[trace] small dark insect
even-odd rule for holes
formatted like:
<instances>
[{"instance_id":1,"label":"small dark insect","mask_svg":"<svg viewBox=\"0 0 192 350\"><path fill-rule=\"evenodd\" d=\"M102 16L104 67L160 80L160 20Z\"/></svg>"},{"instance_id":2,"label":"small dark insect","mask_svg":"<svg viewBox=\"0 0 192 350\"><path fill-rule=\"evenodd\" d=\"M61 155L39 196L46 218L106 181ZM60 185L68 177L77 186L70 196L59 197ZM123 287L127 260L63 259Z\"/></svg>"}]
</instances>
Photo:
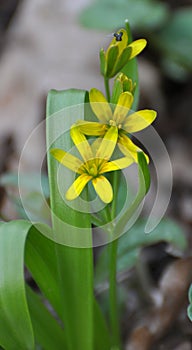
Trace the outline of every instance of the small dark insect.
<instances>
[{"instance_id":1,"label":"small dark insect","mask_svg":"<svg viewBox=\"0 0 192 350\"><path fill-rule=\"evenodd\" d=\"M116 41L122 41L123 32L119 32L121 33L115 33L113 34L116 39Z\"/></svg>"}]
</instances>

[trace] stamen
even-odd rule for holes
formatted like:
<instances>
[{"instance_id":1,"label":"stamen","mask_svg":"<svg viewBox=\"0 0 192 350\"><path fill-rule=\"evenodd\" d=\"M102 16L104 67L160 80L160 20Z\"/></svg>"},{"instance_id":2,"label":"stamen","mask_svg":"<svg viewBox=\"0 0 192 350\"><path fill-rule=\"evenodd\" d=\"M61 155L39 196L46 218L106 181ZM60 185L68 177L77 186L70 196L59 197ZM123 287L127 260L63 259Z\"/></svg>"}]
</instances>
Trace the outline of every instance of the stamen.
<instances>
[{"instance_id":1,"label":"stamen","mask_svg":"<svg viewBox=\"0 0 192 350\"><path fill-rule=\"evenodd\" d=\"M109 119L109 125L112 126L116 126L116 122L115 121L111 119L110 121Z\"/></svg>"}]
</instances>

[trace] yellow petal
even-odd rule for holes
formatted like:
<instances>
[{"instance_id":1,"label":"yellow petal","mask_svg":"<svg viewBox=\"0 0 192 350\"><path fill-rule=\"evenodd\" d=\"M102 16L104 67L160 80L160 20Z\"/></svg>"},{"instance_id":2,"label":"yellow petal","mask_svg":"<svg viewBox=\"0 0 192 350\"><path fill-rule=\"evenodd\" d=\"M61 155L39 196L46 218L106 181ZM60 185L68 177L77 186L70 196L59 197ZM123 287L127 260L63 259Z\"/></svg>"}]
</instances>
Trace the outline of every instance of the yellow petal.
<instances>
[{"instance_id":1,"label":"yellow petal","mask_svg":"<svg viewBox=\"0 0 192 350\"><path fill-rule=\"evenodd\" d=\"M106 162L102 167L101 171L100 172L101 174L107 172L118 170L126 168L132 164L136 160L132 157L133 156L129 154L128 156L120 158L116 160L110 162Z\"/></svg>"},{"instance_id":2,"label":"yellow petal","mask_svg":"<svg viewBox=\"0 0 192 350\"><path fill-rule=\"evenodd\" d=\"M109 203L112 201L113 197L113 191L110 182L102 175L98 177L93 179L92 182L96 192L100 198L104 203Z\"/></svg>"},{"instance_id":3,"label":"yellow petal","mask_svg":"<svg viewBox=\"0 0 192 350\"><path fill-rule=\"evenodd\" d=\"M118 140L118 145L121 150L121 146L123 150L123 147L127 149L128 150L130 151L128 152L138 153L136 152L140 151L140 148L132 142L130 138L126 135L122 133L122 134L119 135Z\"/></svg>"},{"instance_id":4,"label":"yellow petal","mask_svg":"<svg viewBox=\"0 0 192 350\"><path fill-rule=\"evenodd\" d=\"M70 130L70 134L73 141L82 157L85 161L86 161L93 158L93 154L92 153L91 148L86 138L83 134L84 133L80 132L80 128L78 126L74 125L73 125Z\"/></svg>"},{"instance_id":5,"label":"yellow petal","mask_svg":"<svg viewBox=\"0 0 192 350\"><path fill-rule=\"evenodd\" d=\"M102 141L103 141L103 138L99 137L95 139L91 145L92 151L95 158L97 157L97 153Z\"/></svg>"},{"instance_id":6,"label":"yellow petal","mask_svg":"<svg viewBox=\"0 0 192 350\"><path fill-rule=\"evenodd\" d=\"M148 42L144 39L139 39L135 41L134 41L128 45L130 46L128 47L131 47L132 51L129 59L131 59L139 54L145 47L147 43Z\"/></svg>"},{"instance_id":7,"label":"yellow petal","mask_svg":"<svg viewBox=\"0 0 192 350\"><path fill-rule=\"evenodd\" d=\"M104 124L97 122L91 122L83 120L80 120L76 123L79 128L80 132L81 132L86 135L91 136L103 136L105 133L107 128L106 124Z\"/></svg>"},{"instance_id":8,"label":"yellow petal","mask_svg":"<svg viewBox=\"0 0 192 350\"><path fill-rule=\"evenodd\" d=\"M96 153L96 157L104 159L110 159L116 145L118 136L118 128L115 126L111 126L107 132L106 133Z\"/></svg>"},{"instance_id":9,"label":"yellow petal","mask_svg":"<svg viewBox=\"0 0 192 350\"><path fill-rule=\"evenodd\" d=\"M124 124L123 125L124 130L130 133L139 131L149 126L155 119L157 114L156 111L150 110L142 110L134 113L127 117L127 118Z\"/></svg>"},{"instance_id":10,"label":"yellow petal","mask_svg":"<svg viewBox=\"0 0 192 350\"><path fill-rule=\"evenodd\" d=\"M116 107L114 112L113 119L118 124L122 124L124 120L130 109L133 102L133 95L129 92L124 92L120 94Z\"/></svg>"},{"instance_id":11,"label":"yellow petal","mask_svg":"<svg viewBox=\"0 0 192 350\"><path fill-rule=\"evenodd\" d=\"M92 89L91 89L89 94L90 104L93 111L97 117L101 122L105 124L111 119L112 115L112 113L111 108L104 95L100 91L95 88L94 88Z\"/></svg>"},{"instance_id":12,"label":"yellow petal","mask_svg":"<svg viewBox=\"0 0 192 350\"><path fill-rule=\"evenodd\" d=\"M71 170L75 172L80 173L79 169L82 164L82 160L81 162L79 159L72 155L68 153L63 150L59 149L51 149L50 152L54 157L57 160L63 165L65 166Z\"/></svg>"},{"instance_id":13,"label":"yellow petal","mask_svg":"<svg viewBox=\"0 0 192 350\"><path fill-rule=\"evenodd\" d=\"M72 200L78 197L81 193L84 188L89 181L91 180L92 176L86 175L87 174L82 174L75 180L66 193L66 199L68 200Z\"/></svg>"},{"instance_id":14,"label":"yellow petal","mask_svg":"<svg viewBox=\"0 0 192 350\"><path fill-rule=\"evenodd\" d=\"M118 146L122 153L126 156L130 156L130 155L134 158L135 162L138 162L138 159L137 152L143 152L144 155L146 159L147 163L149 163L149 158L143 151L143 150L133 143L127 136L122 134L122 135L119 136L118 141Z\"/></svg>"}]
</instances>

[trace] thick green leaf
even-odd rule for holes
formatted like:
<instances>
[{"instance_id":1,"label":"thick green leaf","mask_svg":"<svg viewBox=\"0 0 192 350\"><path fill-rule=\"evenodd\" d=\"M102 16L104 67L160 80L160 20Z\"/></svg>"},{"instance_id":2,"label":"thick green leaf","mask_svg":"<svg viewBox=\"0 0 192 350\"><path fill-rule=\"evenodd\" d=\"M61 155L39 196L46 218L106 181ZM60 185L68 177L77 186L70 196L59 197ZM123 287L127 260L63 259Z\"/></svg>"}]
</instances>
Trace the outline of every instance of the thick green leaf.
<instances>
[{"instance_id":1,"label":"thick green leaf","mask_svg":"<svg viewBox=\"0 0 192 350\"><path fill-rule=\"evenodd\" d=\"M159 224L151 233L145 234L145 227L147 220L138 221L131 229L120 238L119 243L119 249L121 253L130 251L137 248L140 248L160 242L167 242L169 243L178 249L182 250L186 248L187 243L183 232L180 226L175 222L171 220L163 219Z\"/></svg>"},{"instance_id":2,"label":"thick green leaf","mask_svg":"<svg viewBox=\"0 0 192 350\"><path fill-rule=\"evenodd\" d=\"M57 272L57 256L54 242L43 235L33 226L29 232L26 244L25 260L26 264L34 279L43 294L53 307L58 316L62 319L62 305ZM94 343L95 349L109 350L109 336L106 324L100 309L96 301L94 303L94 325L95 329L94 336ZM37 299L37 306L33 306L35 299L32 294L32 307L29 301L29 306L32 319L32 323L34 323L34 318L37 319L35 322L38 325L38 317L41 323L41 316L37 314L39 301ZM38 336L39 329L38 326L34 326L35 337L41 344L45 343L39 341L42 330ZM42 316L44 321L51 316ZM51 232L47 235L51 237ZM46 314L47 312L41 311ZM43 228L47 230L49 228ZM98 336L102 334L102 337ZM35 310L32 309L35 307Z\"/></svg>"},{"instance_id":3,"label":"thick green leaf","mask_svg":"<svg viewBox=\"0 0 192 350\"><path fill-rule=\"evenodd\" d=\"M70 126L78 119L84 119L84 109L81 107L85 101L86 95L86 91L77 90L57 91L53 90L48 94L47 107L47 137L48 159L48 167L51 199L52 218L55 241L62 244L55 244L60 281L61 303L61 307L62 319L64 323L67 337L67 345L69 350L93 350L93 271L92 248L87 248L83 249L78 247L83 239L83 245L88 247L91 246L91 239L90 216L68 206L62 197L58 185L58 162L50 156L49 149L51 147L61 148L65 150L71 149L73 145L69 135ZM64 171L67 170L63 167L63 177L68 184L72 179L72 174Z\"/></svg>"},{"instance_id":4,"label":"thick green leaf","mask_svg":"<svg viewBox=\"0 0 192 350\"><path fill-rule=\"evenodd\" d=\"M65 335L64 331L42 302L40 296L33 292L29 286L26 290L27 292L27 297L30 314L34 332L35 336L36 342L42 346L43 350L54 350L52 349L63 350L63 349L67 350Z\"/></svg>"},{"instance_id":5,"label":"thick green leaf","mask_svg":"<svg viewBox=\"0 0 192 350\"><path fill-rule=\"evenodd\" d=\"M57 265L57 256L55 247L55 243L50 239L46 238L42 233L38 231L36 227L32 227L29 232L28 237L26 244L25 257L25 262L30 272L43 294L49 301L57 314L61 319L62 317L61 303L60 296L59 283ZM51 230L47 227L43 228L48 231ZM51 233L49 235L51 238Z\"/></svg>"},{"instance_id":6,"label":"thick green leaf","mask_svg":"<svg viewBox=\"0 0 192 350\"><path fill-rule=\"evenodd\" d=\"M99 305L98 304L96 300L94 303L94 350L109 350L110 348L110 344L111 340L109 334L109 330L108 328L102 312Z\"/></svg>"},{"instance_id":7,"label":"thick green leaf","mask_svg":"<svg viewBox=\"0 0 192 350\"><path fill-rule=\"evenodd\" d=\"M192 284L189 289L189 297L190 305L188 306L188 310L187 311L189 319L192 321Z\"/></svg>"},{"instance_id":8,"label":"thick green leaf","mask_svg":"<svg viewBox=\"0 0 192 350\"><path fill-rule=\"evenodd\" d=\"M83 11L80 16L80 22L86 27L112 31L116 28L121 28L122 24L127 17L132 28L136 28L142 30L150 29L150 30L154 29L158 27L164 23L168 16L168 10L166 5L157 1L143 0L122 0L118 1L114 0L97 0L92 4L85 9Z\"/></svg>"},{"instance_id":9,"label":"thick green leaf","mask_svg":"<svg viewBox=\"0 0 192 350\"><path fill-rule=\"evenodd\" d=\"M33 331L26 298L24 276L23 270L24 266L24 253L26 237L31 226L31 222L21 221L12 221L14 222L5 223L0 225L0 325L0 344L7 350L34 350L34 338Z\"/></svg>"}]
</instances>

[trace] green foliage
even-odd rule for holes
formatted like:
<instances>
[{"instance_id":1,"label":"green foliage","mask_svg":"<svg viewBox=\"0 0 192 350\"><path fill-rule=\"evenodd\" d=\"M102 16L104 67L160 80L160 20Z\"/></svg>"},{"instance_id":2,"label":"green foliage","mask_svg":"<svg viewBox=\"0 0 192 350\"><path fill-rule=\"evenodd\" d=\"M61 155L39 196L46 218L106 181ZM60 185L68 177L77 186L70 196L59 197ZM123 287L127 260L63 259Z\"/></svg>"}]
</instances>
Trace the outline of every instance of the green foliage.
<instances>
[{"instance_id":1,"label":"green foliage","mask_svg":"<svg viewBox=\"0 0 192 350\"><path fill-rule=\"evenodd\" d=\"M7 350L15 350L19 349L24 350L34 350L34 335L27 303L25 289L25 285L23 273L24 259L24 253L25 241L31 224L24 221L13 222L6 223L1 223L0 226L0 311L0 345Z\"/></svg>"},{"instance_id":2,"label":"green foliage","mask_svg":"<svg viewBox=\"0 0 192 350\"><path fill-rule=\"evenodd\" d=\"M42 234L34 227L32 226L29 232L26 243L25 250L25 262L27 267L38 286L44 296L49 302L59 317L62 318L61 309L60 292L58 284L57 258L54 241L47 238ZM48 234L48 230L51 231L48 226L46 229L47 234ZM50 232L49 236L51 236Z\"/></svg>"},{"instance_id":3,"label":"green foliage","mask_svg":"<svg viewBox=\"0 0 192 350\"><path fill-rule=\"evenodd\" d=\"M117 261L117 269L118 273L124 272L137 264L141 249L146 246L148 246L162 242L166 242L170 244L174 247L180 250L185 250L187 243L185 237L181 228L178 224L171 220L167 220L163 219L159 224L151 233L147 234L145 232L146 220L138 221L119 239ZM108 277L107 270L109 256L108 258L107 246L102 251L100 255L96 266L95 277L95 283L99 284L105 281Z\"/></svg>"},{"instance_id":4,"label":"green foliage","mask_svg":"<svg viewBox=\"0 0 192 350\"><path fill-rule=\"evenodd\" d=\"M192 8L187 8L185 9L181 9L174 13L166 24L161 30L154 38L155 41L153 42L157 49L163 54L162 61L163 65L166 70L166 72L174 78L182 79L186 77L188 71L192 72L192 47L191 43L192 41Z\"/></svg>"},{"instance_id":5,"label":"green foliage","mask_svg":"<svg viewBox=\"0 0 192 350\"><path fill-rule=\"evenodd\" d=\"M55 249L57 257L57 267L59 278L59 288L64 297L61 298L61 314L65 327L67 342L67 350L77 349L82 350L89 350L93 349L94 339L94 326L97 331L97 348L107 349L109 340L106 333L105 321L101 313L97 312L97 319L94 317L95 303L93 295L93 264L91 236L90 215L71 208L64 202L58 187L58 177L57 179L58 164L48 152L48 164L51 199L51 207L53 214L53 233L55 241L59 241L60 237L69 237L69 241L72 246L60 245L56 244ZM49 92L47 104L47 148L52 147L68 149L73 146L69 135L63 135L63 130L69 125L68 131L73 122L74 118L80 118L80 113L82 114L81 118L84 118L84 108L76 111L77 115L74 116L75 112L73 108L63 108L85 103L86 95L86 91L80 90L54 91ZM81 241L86 248L78 247ZM84 229L79 231L77 227L81 228L83 224ZM102 337L103 331L107 336ZM93 317L96 323L93 326ZM87 233L84 234L85 229ZM100 329L101 334L98 333ZM67 122L65 118L68 118Z\"/></svg>"},{"instance_id":6,"label":"green foliage","mask_svg":"<svg viewBox=\"0 0 192 350\"><path fill-rule=\"evenodd\" d=\"M0 183L1 185L6 187L10 186L11 188L18 189L18 187L23 190L31 192L36 192L40 193L43 192L44 196L48 198L49 196L49 185L48 178L45 174L41 174L40 178L41 182L39 184L39 174L35 173L31 173L25 174L23 173L18 175L17 173L6 173L0 176Z\"/></svg>"},{"instance_id":7,"label":"green foliage","mask_svg":"<svg viewBox=\"0 0 192 350\"><path fill-rule=\"evenodd\" d=\"M31 288L27 286L26 289L27 298L28 306L31 318L33 329L34 334L37 344L41 344L42 349L51 350L55 349L60 350L64 348L67 350L66 340L65 333L63 329L58 322L48 310L45 305L41 296L34 292L33 292Z\"/></svg>"},{"instance_id":8,"label":"green foliage","mask_svg":"<svg viewBox=\"0 0 192 350\"><path fill-rule=\"evenodd\" d=\"M162 221L150 235L144 234L146 222L139 222L124 234L118 243L117 239L123 234L150 187L150 173L144 153L138 151L138 187L136 196L132 199L123 174L118 171L107 175L113 185L114 199L92 218L94 223L99 226L107 223L104 234L110 242L107 249L103 249L96 266L95 284L102 283L109 276L109 329L101 309L94 296L93 251L91 216L92 208L87 200L87 188L82 192L82 196L69 203L64 196L73 180L71 170L59 165L51 154L50 149L57 148L76 153L75 147L70 134L70 128L79 119L93 120L93 112L88 104L88 93L83 90L70 89L65 91L51 90L48 95L46 124L48 175L40 178L37 174L19 176L12 174L6 174L0 180L5 187L23 189L22 199L12 194L10 196L24 217L29 217L32 222L21 220L0 224L0 345L7 350L33 350L37 349L48 350L58 349L73 350L98 350L121 349L121 342L119 328L116 272L120 273L136 265L141 249L145 246L162 241L171 243L180 249L185 249L186 242L180 228L171 221ZM113 102L117 100L117 96L123 88L135 93L133 109L137 109L139 89L137 65L135 58L126 64L130 52L125 48L121 63L114 64L117 54L116 49L111 48L109 69L105 85L108 101L110 101L110 91L109 78L114 76L123 66L123 73L129 76L122 87L117 85L113 93ZM140 25L153 26L156 13L156 26L166 8L146 0L144 8L141 2L136 0L138 16L141 10L151 9L151 18L140 18ZM26 283L23 269L25 265L35 284L34 289ZM118 10L134 1L123 1L114 3ZM101 50L101 72L104 68L104 57ZM76 139L85 140L85 136L77 132ZM131 42L131 36L129 25L126 21L126 28ZM114 129L117 142L117 128L111 126L110 131ZM75 158L71 156L67 161L71 164ZM93 144L98 146L100 138ZM191 317L191 306L189 306L189 317ZM49 227L41 222L49 222ZM125 202L129 194L129 203ZM102 3L109 5L109 0ZM34 223L39 218L41 223ZM78 171L82 170L78 164ZM101 186L100 190L106 190ZM95 181L96 176L93 171Z\"/></svg>"},{"instance_id":9,"label":"green foliage","mask_svg":"<svg viewBox=\"0 0 192 350\"><path fill-rule=\"evenodd\" d=\"M91 249L84 249L61 245L56 245L57 262L58 266L59 284L60 291L64 296L61 300L61 311L62 319L65 325L65 329L67 336L67 345L69 350L77 348L84 350L92 349L93 343L93 293L92 280L93 276L92 267L93 263L92 258L92 253ZM68 134L64 139L62 130L65 126L65 116L58 121L54 114L60 112L65 107L79 103L85 102L85 91L72 90L70 91L51 91L48 96L47 105L47 131L48 163L48 170L50 183L51 201L51 209L54 213L53 218L54 239L57 241L59 234L64 235L66 231L72 236L76 235L77 229L75 225L81 224L84 219L84 225L90 233L90 226L89 217L67 206L61 196L58 186L58 177L57 179L58 164L50 154L49 148L52 147L67 149L72 147L72 142ZM70 128L73 110L67 109L68 124ZM54 135L58 133L58 138ZM70 278L73 274L75 278ZM66 225L66 220L69 225ZM76 297L78 292L78 298Z\"/></svg>"},{"instance_id":10,"label":"green foliage","mask_svg":"<svg viewBox=\"0 0 192 350\"><path fill-rule=\"evenodd\" d=\"M166 5L159 1L145 0L123 0L119 1L113 0L98 0L84 10L80 16L80 21L84 26L101 30L112 31L116 28L120 28L126 17L128 19L132 29L138 32L144 31L145 37L149 40L151 49L156 50L159 56L159 60L164 71L170 77L175 80L185 80L188 75L192 70L192 48L191 44L192 38L192 10L191 6L184 8L180 8L171 12Z\"/></svg>"},{"instance_id":11,"label":"green foliage","mask_svg":"<svg viewBox=\"0 0 192 350\"><path fill-rule=\"evenodd\" d=\"M29 218L34 221L41 221L46 223L50 223L50 213L49 208L47 203L49 199L49 188L48 177L44 174L40 175L36 173L25 174L7 173L0 176L0 184L5 187L9 199L13 205L17 212L20 218L27 219ZM22 193L22 198L20 197Z\"/></svg>"},{"instance_id":12,"label":"green foliage","mask_svg":"<svg viewBox=\"0 0 192 350\"><path fill-rule=\"evenodd\" d=\"M60 292L58 288L57 278L55 244L43 236L29 221L20 220L2 224L0 225L0 239L1 243L0 248L1 252L0 264L1 278L0 291L1 289L0 297L1 311L0 316L1 320L0 335L0 344L7 350L18 349L35 349L35 345L40 345L43 349L52 350L54 346L58 349L67 348L64 331L57 319L54 318L53 314L59 314L60 306ZM23 272L24 260L36 283L43 293L54 307L51 313L45 306L45 298L32 291L29 286L25 286L25 280ZM40 229L44 228L44 232L50 228L42 225ZM46 305L50 305L47 300Z\"/></svg>"},{"instance_id":13,"label":"green foliage","mask_svg":"<svg viewBox=\"0 0 192 350\"><path fill-rule=\"evenodd\" d=\"M98 28L98 29L111 31L115 28L120 28L126 17L129 21L132 28L142 29L146 29L151 30L158 27L164 23L167 18L168 12L166 5L161 3L157 1L147 0L122 0L118 1L114 0L97 0L83 11L80 17L80 22L85 26L91 28Z\"/></svg>"}]
</instances>

